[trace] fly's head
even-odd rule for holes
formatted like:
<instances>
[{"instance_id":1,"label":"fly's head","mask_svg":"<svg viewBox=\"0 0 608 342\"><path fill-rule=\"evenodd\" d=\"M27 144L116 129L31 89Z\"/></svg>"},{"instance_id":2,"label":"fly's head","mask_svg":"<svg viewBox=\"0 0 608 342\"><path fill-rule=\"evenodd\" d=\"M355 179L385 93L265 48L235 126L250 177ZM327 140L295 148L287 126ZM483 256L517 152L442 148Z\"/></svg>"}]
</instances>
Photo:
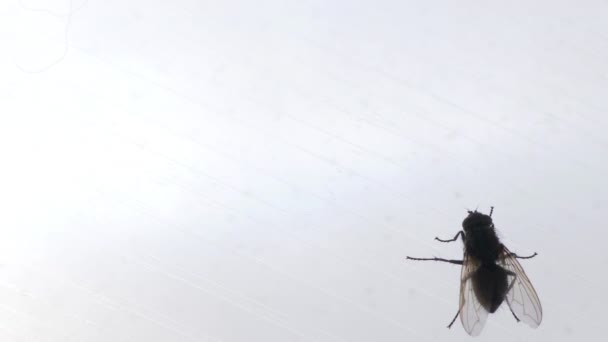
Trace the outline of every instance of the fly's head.
<instances>
[{"instance_id":1,"label":"fly's head","mask_svg":"<svg viewBox=\"0 0 608 342\"><path fill-rule=\"evenodd\" d=\"M479 212L475 210L476 211L468 211L468 215L463 221L462 225L465 233L471 232L473 230L483 228L488 228L493 227L493 223L492 218L488 215Z\"/></svg>"}]
</instances>

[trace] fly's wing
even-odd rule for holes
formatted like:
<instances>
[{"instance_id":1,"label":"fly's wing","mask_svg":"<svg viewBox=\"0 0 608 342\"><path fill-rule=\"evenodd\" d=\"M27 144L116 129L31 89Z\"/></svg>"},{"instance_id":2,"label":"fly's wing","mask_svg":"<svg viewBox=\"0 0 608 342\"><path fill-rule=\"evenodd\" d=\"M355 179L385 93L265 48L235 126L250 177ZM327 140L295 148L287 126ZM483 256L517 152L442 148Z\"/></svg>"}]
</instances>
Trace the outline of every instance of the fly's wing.
<instances>
[{"instance_id":1,"label":"fly's wing","mask_svg":"<svg viewBox=\"0 0 608 342\"><path fill-rule=\"evenodd\" d=\"M504 246L504 251L499 260L500 265L512 273L508 277L509 284L510 288L505 298L513 313L522 321L534 328L538 327L542 320L542 309L540 301L535 290L520 264L510 251Z\"/></svg>"},{"instance_id":2,"label":"fly's wing","mask_svg":"<svg viewBox=\"0 0 608 342\"><path fill-rule=\"evenodd\" d=\"M479 263L465 253L463 260L463 265L461 271L460 304L460 318L465 331L472 336L476 336L480 334L485 324L489 312L482 306L478 300L474 291L472 278L479 267Z\"/></svg>"}]
</instances>

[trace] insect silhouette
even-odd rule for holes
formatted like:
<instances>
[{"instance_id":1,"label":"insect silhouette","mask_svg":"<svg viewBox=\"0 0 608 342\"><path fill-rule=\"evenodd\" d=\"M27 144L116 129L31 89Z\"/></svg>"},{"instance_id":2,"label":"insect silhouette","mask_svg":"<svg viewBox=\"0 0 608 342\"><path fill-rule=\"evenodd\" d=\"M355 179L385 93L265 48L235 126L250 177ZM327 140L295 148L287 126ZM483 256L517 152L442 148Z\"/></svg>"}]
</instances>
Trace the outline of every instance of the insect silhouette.
<instances>
[{"instance_id":1,"label":"insect silhouette","mask_svg":"<svg viewBox=\"0 0 608 342\"><path fill-rule=\"evenodd\" d=\"M460 287L459 308L457 313L448 326L450 329L459 315L465 331L470 335L474 336L479 335L484 326L489 312L493 314L505 300L517 322L522 321L534 328L540 325L542 318L542 307L537 294L517 259L529 259L535 257L537 253L527 256L520 256L508 250L500 241L496 233L492 218L493 206L489 215L476 211L468 211L468 215L462 223L463 229L456 234L452 239L443 240L436 237L439 242L454 242L460 237L464 244L464 251L463 260L452 260L434 257L430 258L422 258L406 257L410 260L425 261L439 261L453 264L462 265Z\"/></svg>"}]
</instances>

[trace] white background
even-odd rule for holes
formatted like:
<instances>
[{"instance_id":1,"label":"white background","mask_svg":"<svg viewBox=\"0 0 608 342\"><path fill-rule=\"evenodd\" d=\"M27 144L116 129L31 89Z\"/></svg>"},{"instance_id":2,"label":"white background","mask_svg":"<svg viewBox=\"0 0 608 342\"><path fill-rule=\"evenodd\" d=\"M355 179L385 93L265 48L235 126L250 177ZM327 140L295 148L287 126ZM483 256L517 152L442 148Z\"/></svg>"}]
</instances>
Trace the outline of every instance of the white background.
<instances>
[{"instance_id":1,"label":"white background","mask_svg":"<svg viewBox=\"0 0 608 342\"><path fill-rule=\"evenodd\" d=\"M458 309L459 267L447 264L406 262L405 256L460 258L461 243L440 244L433 237L450 238L459 230L467 209L496 207L493 218L505 244L519 254L539 253L538 257L522 262L543 303L544 321L537 330L515 322L507 308L490 316L480 341L597 341L606 333L606 247L608 87L608 1L519 0L515 1L346 1L310 0L297 1L5 0L0 7L0 341L282 341L469 341L459 322L450 330L445 328Z\"/></svg>"}]
</instances>

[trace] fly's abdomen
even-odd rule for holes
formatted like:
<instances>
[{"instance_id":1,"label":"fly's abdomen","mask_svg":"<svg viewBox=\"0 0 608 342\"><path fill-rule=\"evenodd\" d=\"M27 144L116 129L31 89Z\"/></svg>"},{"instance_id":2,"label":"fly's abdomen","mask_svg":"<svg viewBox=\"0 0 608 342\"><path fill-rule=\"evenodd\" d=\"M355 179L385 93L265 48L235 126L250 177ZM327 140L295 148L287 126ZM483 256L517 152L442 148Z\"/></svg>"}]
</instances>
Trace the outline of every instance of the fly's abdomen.
<instances>
[{"instance_id":1,"label":"fly's abdomen","mask_svg":"<svg viewBox=\"0 0 608 342\"><path fill-rule=\"evenodd\" d=\"M507 271L496 264L482 264L475 272L472 278L473 288L476 296L480 304L490 313L494 313L502 303L505 297L508 287Z\"/></svg>"}]
</instances>

